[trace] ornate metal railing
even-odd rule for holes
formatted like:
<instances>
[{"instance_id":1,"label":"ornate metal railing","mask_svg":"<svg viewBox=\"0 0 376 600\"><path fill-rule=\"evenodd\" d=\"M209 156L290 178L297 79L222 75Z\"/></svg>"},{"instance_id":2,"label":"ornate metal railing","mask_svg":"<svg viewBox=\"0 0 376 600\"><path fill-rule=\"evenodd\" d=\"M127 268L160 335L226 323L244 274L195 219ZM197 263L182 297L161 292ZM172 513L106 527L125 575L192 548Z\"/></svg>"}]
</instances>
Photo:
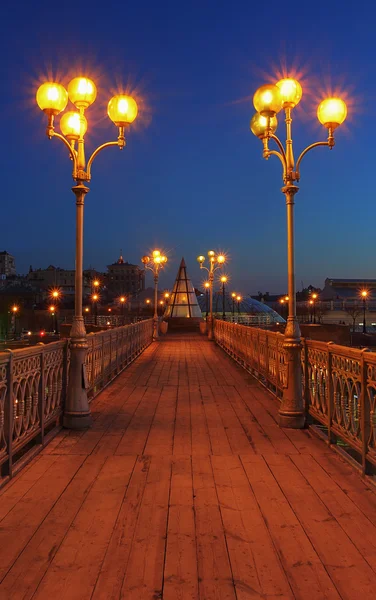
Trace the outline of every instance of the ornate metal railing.
<instances>
[{"instance_id":1,"label":"ornate metal railing","mask_svg":"<svg viewBox=\"0 0 376 600\"><path fill-rule=\"evenodd\" d=\"M59 431L66 393L69 357L69 341L63 340L48 344L10 351L0 352L0 485L13 475ZM90 400L139 355L152 342L152 319L104 332L88 335L89 347L86 362L88 393Z\"/></svg>"},{"instance_id":2,"label":"ornate metal railing","mask_svg":"<svg viewBox=\"0 0 376 600\"><path fill-rule=\"evenodd\" d=\"M338 345L331 343L303 339L301 357L303 394L308 422L320 424L320 431L326 435L329 443L339 445L346 449L349 454L361 464L363 473L370 472L376 465L376 353ZM215 341L235 360L265 384L277 397L281 398L286 382L286 368L282 334L216 320L214 325Z\"/></svg>"},{"instance_id":3,"label":"ornate metal railing","mask_svg":"<svg viewBox=\"0 0 376 600\"><path fill-rule=\"evenodd\" d=\"M88 393L89 399L93 399L102 389L140 354L152 341L152 336L153 322L151 318L147 320L102 332L88 335L88 341L89 347L86 358L86 367L88 383Z\"/></svg>"}]
</instances>

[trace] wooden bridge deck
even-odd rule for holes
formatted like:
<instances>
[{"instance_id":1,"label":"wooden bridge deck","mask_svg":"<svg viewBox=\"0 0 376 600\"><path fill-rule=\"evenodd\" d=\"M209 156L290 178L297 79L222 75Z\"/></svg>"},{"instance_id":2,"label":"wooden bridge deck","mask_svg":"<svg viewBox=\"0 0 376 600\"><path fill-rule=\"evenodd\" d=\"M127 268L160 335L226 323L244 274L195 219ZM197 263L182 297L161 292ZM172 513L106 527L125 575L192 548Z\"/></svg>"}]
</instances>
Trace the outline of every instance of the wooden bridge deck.
<instances>
[{"instance_id":1,"label":"wooden bridge deck","mask_svg":"<svg viewBox=\"0 0 376 600\"><path fill-rule=\"evenodd\" d=\"M149 347L142 356L93 402L94 428L84 433L62 431L0 494L0 600L72 600L101 599L149 600L348 599L370 599L376 596L376 493L356 471L307 431L281 431L276 424L277 402L217 347L201 337L171 336Z\"/></svg>"}]
</instances>

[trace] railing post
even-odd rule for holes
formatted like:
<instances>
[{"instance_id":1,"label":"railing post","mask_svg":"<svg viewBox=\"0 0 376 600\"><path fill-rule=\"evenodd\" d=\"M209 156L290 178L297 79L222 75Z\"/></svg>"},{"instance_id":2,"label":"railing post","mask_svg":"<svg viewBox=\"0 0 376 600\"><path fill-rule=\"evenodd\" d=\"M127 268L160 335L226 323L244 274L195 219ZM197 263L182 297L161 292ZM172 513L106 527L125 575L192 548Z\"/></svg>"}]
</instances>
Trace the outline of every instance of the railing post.
<instances>
[{"instance_id":1,"label":"railing post","mask_svg":"<svg viewBox=\"0 0 376 600\"><path fill-rule=\"evenodd\" d=\"M68 354L69 342L67 338L64 343L63 352L63 359L62 382L62 401L61 405L62 411L63 416L64 412L66 401L67 394L68 372ZM61 421L61 416L60 419Z\"/></svg>"},{"instance_id":2,"label":"railing post","mask_svg":"<svg viewBox=\"0 0 376 600\"><path fill-rule=\"evenodd\" d=\"M101 387L103 387L104 383L104 364L105 360L104 351L105 345L104 334L101 334L102 338L102 347L101 366Z\"/></svg>"},{"instance_id":3,"label":"railing post","mask_svg":"<svg viewBox=\"0 0 376 600\"><path fill-rule=\"evenodd\" d=\"M309 427L309 423L310 395L310 390L309 367L309 350L305 338L301 338L302 349L301 351L303 356L304 362L304 393L303 400L304 404L305 420L305 427Z\"/></svg>"},{"instance_id":4,"label":"railing post","mask_svg":"<svg viewBox=\"0 0 376 600\"><path fill-rule=\"evenodd\" d=\"M46 385L45 376L46 378L45 369L45 349L44 345L41 349L40 360L40 376L38 390L38 408L40 423L40 442L43 447L44 441L45 431L44 433L45 425L45 393ZM51 390L52 395L54 390Z\"/></svg>"},{"instance_id":5,"label":"railing post","mask_svg":"<svg viewBox=\"0 0 376 600\"><path fill-rule=\"evenodd\" d=\"M7 389L4 406L4 410L6 418L5 421L5 437L8 455L8 461L4 463L2 470L4 476L8 476L11 478L13 474L13 438L14 416L13 380L13 361L14 363L13 353L9 350L9 361L7 367Z\"/></svg>"},{"instance_id":6,"label":"railing post","mask_svg":"<svg viewBox=\"0 0 376 600\"><path fill-rule=\"evenodd\" d=\"M362 444L362 472L363 476L371 473L367 458L368 442L370 435L370 411L368 410L367 377L367 365L365 355L368 351L368 349L363 349L361 353L361 391L359 400L360 404L360 420Z\"/></svg>"},{"instance_id":7,"label":"railing post","mask_svg":"<svg viewBox=\"0 0 376 600\"><path fill-rule=\"evenodd\" d=\"M327 413L328 421L327 419L328 441L329 445L334 444L335 440L332 434L332 427L334 404L333 382L332 365L332 358L331 347L333 344L333 342L327 342L327 375L328 379L327 386Z\"/></svg>"}]
</instances>

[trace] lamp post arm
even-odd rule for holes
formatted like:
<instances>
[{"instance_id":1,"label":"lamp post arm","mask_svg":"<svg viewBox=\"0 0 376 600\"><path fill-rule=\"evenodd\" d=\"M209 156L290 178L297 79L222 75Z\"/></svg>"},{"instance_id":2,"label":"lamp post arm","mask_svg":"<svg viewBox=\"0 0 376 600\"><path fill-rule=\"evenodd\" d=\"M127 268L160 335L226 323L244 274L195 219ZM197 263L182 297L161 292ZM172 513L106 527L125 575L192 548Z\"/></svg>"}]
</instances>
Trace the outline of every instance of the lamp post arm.
<instances>
[{"instance_id":1,"label":"lamp post arm","mask_svg":"<svg viewBox=\"0 0 376 600\"><path fill-rule=\"evenodd\" d=\"M300 177L300 164L304 156L311 150L317 147L323 146L327 146L331 148L334 146L334 139L330 137L327 141L317 142L314 143L310 145L302 151L297 161L296 166L295 177L296 181L299 181Z\"/></svg>"},{"instance_id":2,"label":"lamp post arm","mask_svg":"<svg viewBox=\"0 0 376 600\"><path fill-rule=\"evenodd\" d=\"M200 269L205 269L209 274L210 272L210 271L207 267L200 264Z\"/></svg>"},{"instance_id":3,"label":"lamp post arm","mask_svg":"<svg viewBox=\"0 0 376 600\"><path fill-rule=\"evenodd\" d=\"M270 133L267 139L271 139L275 142L279 149L281 154L283 156L285 163L286 161L286 155L285 150L282 143L277 136L272 133Z\"/></svg>"},{"instance_id":4,"label":"lamp post arm","mask_svg":"<svg viewBox=\"0 0 376 600\"><path fill-rule=\"evenodd\" d=\"M47 134L49 138L55 137L61 140L65 145L68 148L70 156L73 162L73 179L75 179L77 174L77 156L76 152L67 139L62 135L54 131L53 128L49 127L48 129L47 127Z\"/></svg>"},{"instance_id":5,"label":"lamp post arm","mask_svg":"<svg viewBox=\"0 0 376 600\"><path fill-rule=\"evenodd\" d=\"M264 147L263 152L263 156L266 160L270 159L268 158L273 155L278 157L281 162L283 170L283 181L286 182L287 167L287 163L286 156L284 152L283 147L282 148L283 153L273 150L269 150L268 143L268 138L263 138L263 145Z\"/></svg>"},{"instance_id":6,"label":"lamp post arm","mask_svg":"<svg viewBox=\"0 0 376 600\"><path fill-rule=\"evenodd\" d=\"M88 161L87 168L87 181L90 181L91 177L91 166L94 160L99 153L104 149L108 147L114 146L118 146L121 150L125 147L126 143L125 140L124 135L119 135L118 141L114 141L105 143L101 145L93 152Z\"/></svg>"}]
</instances>

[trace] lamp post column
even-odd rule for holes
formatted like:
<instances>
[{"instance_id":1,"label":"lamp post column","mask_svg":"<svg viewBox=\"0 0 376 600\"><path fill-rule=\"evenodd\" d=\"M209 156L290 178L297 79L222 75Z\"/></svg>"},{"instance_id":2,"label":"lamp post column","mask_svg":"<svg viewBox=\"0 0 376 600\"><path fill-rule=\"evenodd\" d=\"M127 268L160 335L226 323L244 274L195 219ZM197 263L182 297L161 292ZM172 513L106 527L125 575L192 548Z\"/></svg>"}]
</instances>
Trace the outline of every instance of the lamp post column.
<instances>
[{"instance_id":1,"label":"lamp post column","mask_svg":"<svg viewBox=\"0 0 376 600\"><path fill-rule=\"evenodd\" d=\"M210 267L209 276L209 315L208 338L209 340L213 340L214 335L213 328L213 295L214 273L213 266L211 263Z\"/></svg>"},{"instance_id":2,"label":"lamp post column","mask_svg":"<svg viewBox=\"0 0 376 600\"><path fill-rule=\"evenodd\" d=\"M225 283L223 280L222 284L222 288L223 304L222 318L225 322L226 317L225 312Z\"/></svg>"},{"instance_id":3,"label":"lamp post column","mask_svg":"<svg viewBox=\"0 0 376 600\"><path fill-rule=\"evenodd\" d=\"M153 340L157 340L159 335L158 332L158 271L156 271L154 275L154 307L153 328Z\"/></svg>"},{"instance_id":4,"label":"lamp post column","mask_svg":"<svg viewBox=\"0 0 376 600\"><path fill-rule=\"evenodd\" d=\"M366 333L366 299L367 298L363 297L363 333Z\"/></svg>"},{"instance_id":5,"label":"lamp post column","mask_svg":"<svg viewBox=\"0 0 376 600\"><path fill-rule=\"evenodd\" d=\"M286 377L286 386L283 391L283 396L279 411L279 423L281 427L298 428L304 427L304 413L302 389L301 364L301 346L300 329L296 314L295 276L294 255L294 215L293 211L295 194L298 192L299 188L290 181L282 190L286 197L287 219L287 244L288 266L288 316L283 346L285 351L287 372Z\"/></svg>"},{"instance_id":6,"label":"lamp post column","mask_svg":"<svg viewBox=\"0 0 376 600\"><path fill-rule=\"evenodd\" d=\"M206 320L208 319L209 305L209 290L210 289L206 288Z\"/></svg>"},{"instance_id":7,"label":"lamp post column","mask_svg":"<svg viewBox=\"0 0 376 600\"><path fill-rule=\"evenodd\" d=\"M91 425L91 416L88 402L85 365L85 359L88 346L82 310L83 292L83 230L84 198L90 189L80 182L71 189L76 197L76 254L75 277L75 311L70 336L70 360L68 386L63 421L64 426L73 429L85 429Z\"/></svg>"}]
</instances>

